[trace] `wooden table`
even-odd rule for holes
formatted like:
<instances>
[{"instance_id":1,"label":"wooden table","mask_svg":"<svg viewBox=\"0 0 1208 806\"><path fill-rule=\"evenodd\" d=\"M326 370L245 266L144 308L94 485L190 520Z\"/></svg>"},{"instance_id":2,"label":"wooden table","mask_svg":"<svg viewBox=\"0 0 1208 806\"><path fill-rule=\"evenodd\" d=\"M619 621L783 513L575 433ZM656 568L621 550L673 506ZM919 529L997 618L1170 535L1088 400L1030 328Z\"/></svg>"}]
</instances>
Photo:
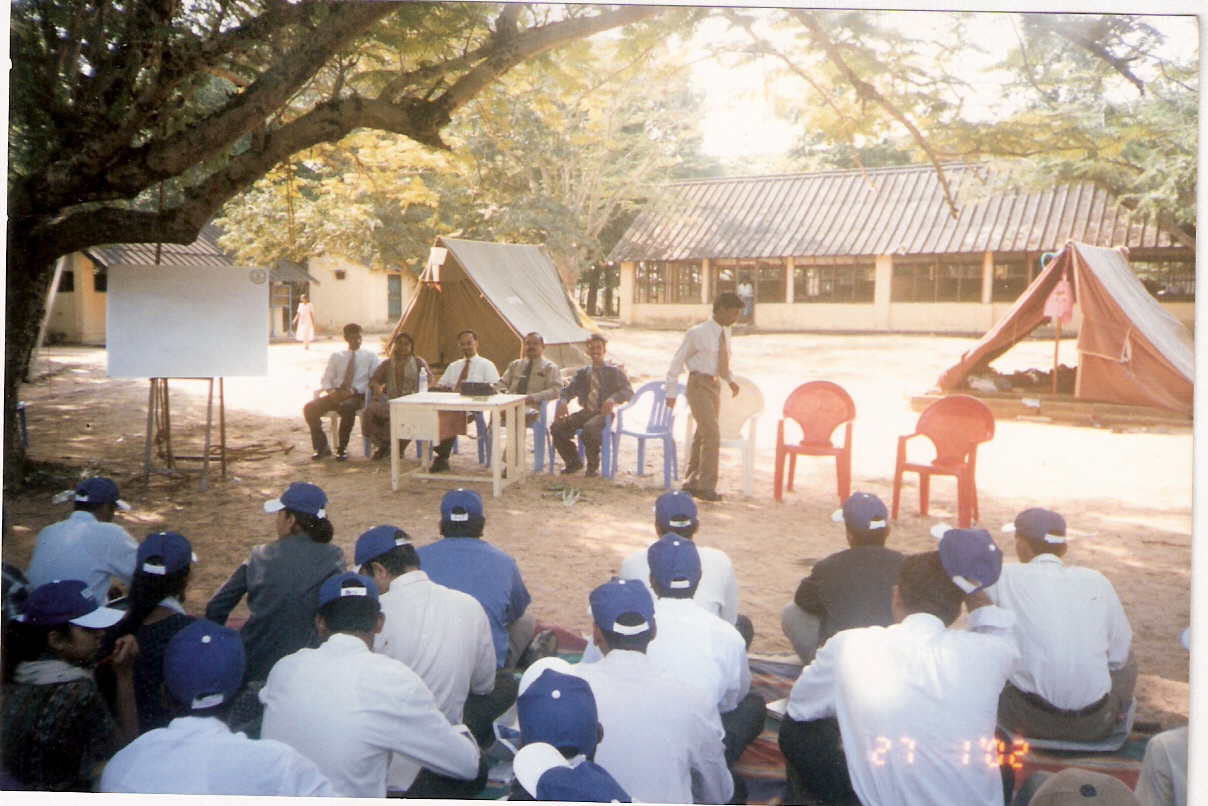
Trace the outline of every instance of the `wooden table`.
<instances>
[{"instance_id":1,"label":"wooden table","mask_svg":"<svg viewBox=\"0 0 1208 806\"><path fill-rule=\"evenodd\" d=\"M523 395L497 394L486 397L465 396L458 393L431 391L390 399L391 473L392 491L397 491L401 474L398 441L402 439L428 441L435 444L440 441L439 412L481 412L492 419L490 453L493 496L498 497L504 487L517 483L525 477L527 470L525 463L525 416ZM430 452L421 451L421 467L405 475L417 478L477 482L486 481L483 475L459 475L443 472L436 474L429 472ZM503 430L507 429L506 454L504 450ZM507 478L503 477L503 468L507 468Z\"/></svg>"}]
</instances>

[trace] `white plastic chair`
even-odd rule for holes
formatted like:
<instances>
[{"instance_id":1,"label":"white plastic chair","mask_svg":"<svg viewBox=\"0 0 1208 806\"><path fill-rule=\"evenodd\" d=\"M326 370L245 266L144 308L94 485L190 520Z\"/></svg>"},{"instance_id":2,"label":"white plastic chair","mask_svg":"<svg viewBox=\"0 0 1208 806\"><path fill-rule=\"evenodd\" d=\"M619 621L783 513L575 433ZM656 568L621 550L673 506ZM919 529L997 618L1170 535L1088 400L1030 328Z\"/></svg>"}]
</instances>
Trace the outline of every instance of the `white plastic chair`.
<instances>
[{"instance_id":1,"label":"white plastic chair","mask_svg":"<svg viewBox=\"0 0 1208 806\"><path fill-rule=\"evenodd\" d=\"M751 379L741 376L735 376L735 381L741 389L738 396L733 395L728 385L723 383L720 395L719 428L721 437L720 448L738 448L742 450L743 473L743 493L748 496L752 495L758 419L763 414L765 402L762 393ZM685 432L684 454L689 456L696 422L689 416Z\"/></svg>"}]
</instances>

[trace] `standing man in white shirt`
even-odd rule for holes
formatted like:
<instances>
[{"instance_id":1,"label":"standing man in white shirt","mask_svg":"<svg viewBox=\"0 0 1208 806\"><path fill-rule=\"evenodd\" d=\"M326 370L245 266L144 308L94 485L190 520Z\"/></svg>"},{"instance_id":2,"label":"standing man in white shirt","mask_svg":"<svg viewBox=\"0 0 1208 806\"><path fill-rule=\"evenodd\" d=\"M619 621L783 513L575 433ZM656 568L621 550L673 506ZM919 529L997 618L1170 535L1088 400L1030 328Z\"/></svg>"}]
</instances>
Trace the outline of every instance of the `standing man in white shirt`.
<instances>
[{"instance_id":1,"label":"standing man in white shirt","mask_svg":"<svg viewBox=\"0 0 1208 806\"><path fill-rule=\"evenodd\" d=\"M712 317L688 330L672 361L666 377L666 405L672 409L675 404L675 387L679 377L686 369L689 373L684 395L697 425L682 489L704 501L720 501L722 496L716 492L720 445L719 411L721 382L727 383L735 396L741 390L734 380L730 367L731 345L731 328L741 314L744 305L736 293L724 292L714 300Z\"/></svg>"},{"instance_id":2,"label":"standing man in white shirt","mask_svg":"<svg viewBox=\"0 0 1208 806\"><path fill-rule=\"evenodd\" d=\"M176 715L167 727L146 732L120 751L104 766L99 791L114 793L177 794L220 796L290 796L333 797L332 785L314 763L288 745L271 739L255 740L229 729L224 721L242 681L246 660L241 640L235 631L200 618L178 632L168 643L163 659L164 689L171 698Z\"/></svg>"},{"instance_id":3,"label":"standing man in white shirt","mask_svg":"<svg viewBox=\"0 0 1208 806\"><path fill-rule=\"evenodd\" d=\"M601 661L574 666L574 673L588 681L595 696L603 737L597 748L595 761L610 773L632 798L642 802L723 804L731 801L735 784L725 762L724 732L715 703L708 695L655 665L645 654L656 633L653 601L647 587L632 580L615 579L593 590L589 600L593 619L593 641L603 654Z\"/></svg>"},{"instance_id":4,"label":"standing man in white shirt","mask_svg":"<svg viewBox=\"0 0 1208 806\"><path fill-rule=\"evenodd\" d=\"M369 379L379 362L378 356L371 350L362 348L362 330L360 324L351 323L344 325L343 334L349 349L335 353L330 357L320 384L321 395L303 406L303 416L309 428L314 452L311 458L316 461L332 456L332 452L323 427L322 416L334 410L339 414L337 461L347 461L346 449L356 420L356 414L365 404L365 393L368 387Z\"/></svg>"},{"instance_id":5,"label":"standing man in white shirt","mask_svg":"<svg viewBox=\"0 0 1208 806\"><path fill-rule=\"evenodd\" d=\"M486 769L475 741L465 725L452 726L438 708L430 691L416 673L399 661L371 652L373 640L384 624L374 581L350 572L330 577L320 588L316 626L324 643L317 649L305 648L276 662L259 696L265 707L261 736L285 742L315 762L342 796L385 798L387 791L387 769L392 754L399 754L424 768L407 793L408 797L468 799L476 796L486 784Z\"/></svg>"},{"instance_id":6,"label":"standing man in white shirt","mask_svg":"<svg viewBox=\"0 0 1208 806\"><path fill-rule=\"evenodd\" d=\"M790 780L790 798L806 794L833 805L921 806L1003 806L1004 788L995 733L997 697L1019 657L1012 613L993 606L980 586L967 593L953 579L991 579L994 553L984 546L990 536L983 530L950 530L963 533L945 539L967 538L962 548L943 559L939 550L904 558L893 594L894 626L850 629L836 634L822 647L792 687L779 738ZM961 613L962 600L969 611L967 630L948 629Z\"/></svg>"},{"instance_id":7,"label":"standing man in white shirt","mask_svg":"<svg viewBox=\"0 0 1208 806\"><path fill-rule=\"evenodd\" d=\"M74 511L67 519L47 526L39 532L26 575L30 590L55 580L79 580L85 582L89 594L102 605L108 602L111 585L115 580L128 588L135 568L138 543L124 528L112 523L117 509L128 511L131 507L121 499L118 484L105 477L93 477L81 481L74 490L63 494L74 500Z\"/></svg>"},{"instance_id":8,"label":"standing man in white shirt","mask_svg":"<svg viewBox=\"0 0 1208 806\"><path fill-rule=\"evenodd\" d=\"M476 383L497 384L500 380L497 368L490 360L478 355L478 337L475 331L467 329L458 333L458 345L464 357L449 364L434 390L460 392L462 384L466 382ZM440 441L433 449L434 458L428 472L442 472L448 470L449 464L448 460L457 436L450 436ZM464 424L465 415L459 412L442 412L442 433L448 433L445 424L457 420L456 433L465 433Z\"/></svg>"},{"instance_id":9,"label":"standing man in white shirt","mask_svg":"<svg viewBox=\"0 0 1208 806\"><path fill-rule=\"evenodd\" d=\"M488 617L479 602L468 594L431 582L407 533L393 526L385 525L372 528L358 537L353 558L361 574L374 580L385 621L382 631L374 637L374 651L405 663L423 679L450 724L466 724L482 746L493 739L492 722L514 703L517 688L511 670L502 675L500 697L492 696L496 687L496 654ZM399 763L391 763L391 790L406 790L412 781L396 782Z\"/></svg>"},{"instance_id":10,"label":"standing man in white shirt","mask_svg":"<svg viewBox=\"0 0 1208 806\"><path fill-rule=\"evenodd\" d=\"M998 583L987 591L993 603L1016 614L1021 661L998 702L1000 722L1007 730L1032 738L1084 742L1100 741L1116 731L1126 717L1137 679L1137 663L1130 653L1132 631L1117 593L1106 577L1092 569L1065 565L1062 560L1068 549L1065 520L1056 513L1039 507L1023 511L1003 530L1016 533L1015 545L1020 564L1007 564Z\"/></svg>"}]
</instances>

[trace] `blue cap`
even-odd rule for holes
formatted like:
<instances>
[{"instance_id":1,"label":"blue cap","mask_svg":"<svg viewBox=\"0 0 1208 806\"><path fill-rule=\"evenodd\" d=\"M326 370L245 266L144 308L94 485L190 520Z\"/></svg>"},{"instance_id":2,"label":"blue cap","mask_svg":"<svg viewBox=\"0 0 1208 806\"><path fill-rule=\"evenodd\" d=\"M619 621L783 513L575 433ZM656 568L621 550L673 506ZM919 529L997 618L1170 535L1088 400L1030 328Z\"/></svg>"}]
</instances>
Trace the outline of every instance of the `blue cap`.
<instances>
[{"instance_id":1,"label":"blue cap","mask_svg":"<svg viewBox=\"0 0 1208 806\"><path fill-rule=\"evenodd\" d=\"M441 503L441 520L449 522L467 522L471 516L483 516L483 503L481 498L476 492L462 488L458 488L445 493Z\"/></svg>"},{"instance_id":2,"label":"blue cap","mask_svg":"<svg viewBox=\"0 0 1208 806\"><path fill-rule=\"evenodd\" d=\"M690 526L697 521L697 507L694 499L687 493L680 491L669 491L659 496L656 500L654 510L656 521L672 527L683 527Z\"/></svg>"},{"instance_id":3,"label":"blue cap","mask_svg":"<svg viewBox=\"0 0 1208 806\"><path fill-rule=\"evenodd\" d=\"M672 533L663 536L648 548L647 555L651 576L662 588L673 590L691 588L699 583L701 576L701 563L698 550L693 541Z\"/></svg>"},{"instance_id":4,"label":"blue cap","mask_svg":"<svg viewBox=\"0 0 1208 806\"><path fill-rule=\"evenodd\" d=\"M1014 533L1027 538L1051 544L1060 544L1066 542L1066 523L1062 516L1052 511L1041 508L1030 508L1019 513L1012 524L1008 524L1003 527L1003 532Z\"/></svg>"},{"instance_id":5,"label":"blue cap","mask_svg":"<svg viewBox=\"0 0 1208 806\"><path fill-rule=\"evenodd\" d=\"M146 573L160 576L173 573L189 565L197 559L193 553L188 539L176 532L167 531L150 534L139 544L136 555L136 570Z\"/></svg>"},{"instance_id":6,"label":"blue cap","mask_svg":"<svg viewBox=\"0 0 1208 806\"><path fill-rule=\"evenodd\" d=\"M329 577L320 587L318 604L321 608L329 602L348 597L369 597L377 604L379 598L376 587L373 581L366 577L351 571Z\"/></svg>"},{"instance_id":7,"label":"blue cap","mask_svg":"<svg viewBox=\"0 0 1208 806\"><path fill-rule=\"evenodd\" d=\"M412 545L406 532L393 526L387 525L381 525L372 528L359 536L356 542L354 552L354 562L356 566L360 567L398 546Z\"/></svg>"},{"instance_id":8,"label":"blue cap","mask_svg":"<svg viewBox=\"0 0 1208 806\"><path fill-rule=\"evenodd\" d=\"M631 802L630 797L611 775L594 762L583 760L573 767L556 748L546 743L524 744L513 760L513 768L518 782L535 800L569 802Z\"/></svg>"},{"instance_id":9,"label":"blue cap","mask_svg":"<svg viewBox=\"0 0 1208 806\"><path fill-rule=\"evenodd\" d=\"M22 614L16 617L17 621L36 626L56 626L70 623L89 629L105 629L117 623L125 615L123 611L100 606L88 591L87 583L79 580L55 580L35 588L29 595Z\"/></svg>"},{"instance_id":10,"label":"blue cap","mask_svg":"<svg viewBox=\"0 0 1208 806\"><path fill-rule=\"evenodd\" d=\"M857 492L850 495L841 508L833 513L832 518L835 522L843 522L847 528L859 533L866 533L872 530L888 528L888 512L884 504L877 496L861 492Z\"/></svg>"},{"instance_id":11,"label":"blue cap","mask_svg":"<svg viewBox=\"0 0 1208 806\"><path fill-rule=\"evenodd\" d=\"M588 682L580 677L546 668L515 701L522 740L525 745L542 741L558 748L571 747L583 754L590 755L594 752L598 738L598 714L595 698Z\"/></svg>"},{"instance_id":12,"label":"blue cap","mask_svg":"<svg viewBox=\"0 0 1208 806\"><path fill-rule=\"evenodd\" d=\"M943 567L947 575L967 595L994 584L1000 577L1003 561L1002 553L994 543L988 531L984 529L961 529L938 525L930 533L939 540L938 550Z\"/></svg>"},{"instance_id":13,"label":"blue cap","mask_svg":"<svg viewBox=\"0 0 1208 806\"><path fill-rule=\"evenodd\" d=\"M240 688L246 665L245 652L238 633L231 629L199 618L177 632L166 646L163 663L164 682L173 699L193 710L208 709L229 701Z\"/></svg>"},{"instance_id":14,"label":"blue cap","mask_svg":"<svg viewBox=\"0 0 1208 806\"><path fill-rule=\"evenodd\" d=\"M129 504L121 500L118 485L110 479L105 477L91 477L80 482L76 487L74 493L74 501L78 503L86 503L92 505L112 504L123 510L130 510Z\"/></svg>"},{"instance_id":15,"label":"blue cap","mask_svg":"<svg viewBox=\"0 0 1208 806\"><path fill-rule=\"evenodd\" d=\"M603 630L629 636L639 635L649 631L654 619L654 608L652 596L645 584L637 580L627 580L613 577L610 581L594 589L588 598L594 622ZM635 625L621 625L616 623L618 617L631 612L641 617L642 623Z\"/></svg>"},{"instance_id":16,"label":"blue cap","mask_svg":"<svg viewBox=\"0 0 1208 806\"><path fill-rule=\"evenodd\" d=\"M325 493L318 486L303 482L292 482L278 499L266 501L264 505L265 512L271 513L285 509L314 516L320 519L325 519L327 499Z\"/></svg>"}]
</instances>

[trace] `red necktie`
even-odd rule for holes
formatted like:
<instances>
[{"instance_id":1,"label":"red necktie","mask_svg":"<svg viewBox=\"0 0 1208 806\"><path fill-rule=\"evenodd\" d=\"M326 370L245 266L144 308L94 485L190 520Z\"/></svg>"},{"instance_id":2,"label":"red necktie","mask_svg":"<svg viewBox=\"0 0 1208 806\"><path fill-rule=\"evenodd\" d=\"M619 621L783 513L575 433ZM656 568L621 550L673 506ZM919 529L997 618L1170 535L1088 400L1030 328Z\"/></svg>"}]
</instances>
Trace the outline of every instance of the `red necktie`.
<instances>
[{"instance_id":1,"label":"red necktie","mask_svg":"<svg viewBox=\"0 0 1208 806\"><path fill-rule=\"evenodd\" d=\"M464 362L460 375L457 382L454 387L454 391L460 391L461 385L466 379L468 375L470 367L470 359L466 358Z\"/></svg>"}]
</instances>

